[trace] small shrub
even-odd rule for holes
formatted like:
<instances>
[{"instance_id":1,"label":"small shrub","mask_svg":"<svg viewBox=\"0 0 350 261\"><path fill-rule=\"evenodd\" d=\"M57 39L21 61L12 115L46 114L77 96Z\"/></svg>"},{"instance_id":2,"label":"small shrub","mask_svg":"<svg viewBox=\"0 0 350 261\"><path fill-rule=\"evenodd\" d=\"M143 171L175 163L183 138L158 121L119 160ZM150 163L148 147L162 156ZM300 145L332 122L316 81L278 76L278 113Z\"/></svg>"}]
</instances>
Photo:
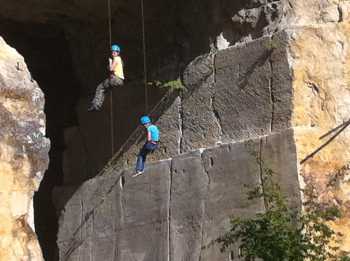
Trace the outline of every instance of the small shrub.
<instances>
[{"instance_id":1,"label":"small shrub","mask_svg":"<svg viewBox=\"0 0 350 261\"><path fill-rule=\"evenodd\" d=\"M265 170L262 186L256 188L248 193L248 198L251 199L263 198L265 205L265 212L257 214L255 217L246 219L235 218L231 220L231 230L225 234L216 241L221 244L221 250L224 251L238 242L244 260L248 261L259 258L265 261L319 261L334 260L349 261L350 259L345 253L340 253L338 245L341 235L332 230L328 223L340 217L340 210L334 206L324 206L317 203L314 189L309 187L304 191L305 195L308 200L303 204L304 208L303 214L289 208L278 184L271 179L273 174L271 170Z\"/></svg>"}]
</instances>

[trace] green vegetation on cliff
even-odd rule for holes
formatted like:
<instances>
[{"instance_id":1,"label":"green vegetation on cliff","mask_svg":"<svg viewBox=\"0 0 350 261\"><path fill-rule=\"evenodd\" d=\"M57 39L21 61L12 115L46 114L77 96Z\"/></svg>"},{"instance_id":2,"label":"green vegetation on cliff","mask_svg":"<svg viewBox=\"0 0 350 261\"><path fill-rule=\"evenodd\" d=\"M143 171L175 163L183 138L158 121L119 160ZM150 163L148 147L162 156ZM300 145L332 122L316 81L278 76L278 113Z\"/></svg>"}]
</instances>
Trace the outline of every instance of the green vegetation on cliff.
<instances>
[{"instance_id":1,"label":"green vegetation on cliff","mask_svg":"<svg viewBox=\"0 0 350 261\"><path fill-rule=\"evenodd\" d=\"M340 251L338 246L342 235L332 230L328 223L333 221L340 217L340 212L338 208L333 205L324 206L318 203L314 192L314 188L308 187L304 190L304 194L307 199L303 204L303 213L289 207L286 198L282 195L280 186L273 179L273 173L270 169L265 169L265 174L262 180L262 185L256 188L248 193L248 199L252 199L263 198L265 205L265 213L259 213L254 217L245 219L237 218L232 219L230 231L225 234L216 241L222 244L221 251L229 250L232 245L239 243L241 256L248 261L259 258L265 261L301 261L305 260L316 261L334 260L349 261L350 258Z\"/></svg>"}]
</instances>

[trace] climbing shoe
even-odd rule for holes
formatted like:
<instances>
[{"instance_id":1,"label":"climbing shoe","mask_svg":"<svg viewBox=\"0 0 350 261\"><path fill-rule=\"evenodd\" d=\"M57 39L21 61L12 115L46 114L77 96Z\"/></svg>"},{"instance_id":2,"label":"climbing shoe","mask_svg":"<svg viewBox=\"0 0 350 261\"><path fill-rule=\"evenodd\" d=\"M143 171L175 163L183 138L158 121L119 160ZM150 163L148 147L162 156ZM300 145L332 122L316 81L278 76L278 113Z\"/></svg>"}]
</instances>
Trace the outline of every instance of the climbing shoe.
<instances>
[{"instance_id":1,"label":"climbing shoe","mask_svg":"<svg viewBox=\"0 0 350 261\"><path fill-rule=\"evenodd\" d=\"M133 175L132 176L132 177L136 177L143 174L143 171L138 171Z\"/></svg>"}]
</instances>

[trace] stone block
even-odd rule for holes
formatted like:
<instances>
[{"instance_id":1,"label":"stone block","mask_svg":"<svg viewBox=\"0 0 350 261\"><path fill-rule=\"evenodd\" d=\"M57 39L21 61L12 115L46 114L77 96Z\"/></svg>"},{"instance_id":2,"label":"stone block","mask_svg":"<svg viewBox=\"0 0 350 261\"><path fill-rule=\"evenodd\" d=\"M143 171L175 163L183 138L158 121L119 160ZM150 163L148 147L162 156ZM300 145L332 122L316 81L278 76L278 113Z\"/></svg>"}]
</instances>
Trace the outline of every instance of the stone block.
<instances>
[{"instance_id":1,"label":"stone block","mask_svg":"<svg viewBox=\"0 0 350 261\"><path fill-rule=\"evenodd\" d=\"M229 222L231 217L248 217L253 215L259 211L264 211L263 200L249 201L246 193L260 184L260 167L254 155L259 151L259 140L250 142L225 145L218 148L210 149L203 153L204 166L209 178L209 184L207 200L205 204L205 220L203 226L203 234L202 251L200 260L208 261L215 260L226 260L229 254L220 252L220 246L214 241L219 237L229 230Z\"/></svg>"},{"instance_id":2,"label":"stone block","mask_svg":"<svg viewBox=\"0 0 350 261\"><path fill-rule=\"evenodd\" d=\"M299 185L297 165L297 160L296 147L294 139L294 132L292 128L283 132L268 136L261 139L261 165L262 169L270 170L273 172L273 176L275 180L280 186L283 193L290 205L292 209L300 210L301 202L301 189Z\"/></svg>"},{"instance_id":3,"label":"stone block","mask_svg":"<svg viewBox=\"0 0 350 261\"><path fill-rule=\"evenodd\" d=\"M174 158L172 162L171 186L170 217L170 260L178 261L185 260L199 260L202 243L203 224L204 220L205 204L207 196L209 180L202 163L201 153L197 152Z\"/></svg>"},{"instance_id":4,"label":"stone block","mask_svg":"<svg viewBox=\"0 0 350 261\"><path fill-rule=\"evenodd\" d=\"M252 138L270 133L279 129L288 127L291 113L291 87L289 82L291 73L288 67L285 43L283 34L274 37L273 39L266 37L237 48L229 48L221 51L216 55L215 64L216 73L215 76L215 93L213 105L222 128L222 137L223 141L247 139Z\"/></svg>"}]
</instances>

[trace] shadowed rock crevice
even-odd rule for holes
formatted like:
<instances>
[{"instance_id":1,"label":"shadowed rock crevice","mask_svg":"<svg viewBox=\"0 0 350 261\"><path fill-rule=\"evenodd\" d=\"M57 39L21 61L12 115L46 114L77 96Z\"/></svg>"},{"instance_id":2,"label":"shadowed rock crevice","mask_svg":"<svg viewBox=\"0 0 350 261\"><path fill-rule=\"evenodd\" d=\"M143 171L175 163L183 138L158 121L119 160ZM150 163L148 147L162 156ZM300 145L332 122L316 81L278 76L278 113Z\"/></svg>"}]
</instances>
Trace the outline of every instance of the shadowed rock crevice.
<instances>
[{"instance_id":1,"label":"shadowed rock crevice","mask_svg":"<svg viewBox=\"0 0 350 261\"><path fill-rule=\"evenodd\" d=\"M218 131L218 141L221 142L223 134L221 123L220 115L219 114L215 107L215 91L216 77L215 58L215 53L211 53L212 64L213 72L212 70L212 75L209 79L212 81L209 84L209 88L210 88L212 93L211 95L210 102L210 106L212 111L214 115L214 119L216 120Z\"/></svg>"},{"instance_id":2,"label":"shadowed rock crevice","mask_svg":"<svg viewBox=\"0 0 350 261\"><path fill-rule=\"evenodd\" d=\"M271 109L271 119L270 128L270 132L273 132L274 125L275 109L275 101L273 79L273 64L271 60L269 58L269 60L271 75L269 82L270 97Z\"/></svg>"},{"instance_id":3,"label":"shadowed rock crevice","mask_svg":"<svg viewBox=\"0 0 350 261\"><path fill-rule=\"evenodd\" d=\"M223 131L221 125L221 120L220 115L218 111L219 110L216 110L214 105L215 103L215 97L216 96L212 97L210 102L212 107L212 110L216 120L218 126L219 132L219 136L218 141L221 142L222 138L223 134L224 136Z\"/></svg>"},{"instance_id":4,"label":"shadowed rock crevice","mask_svg":"<svg viewBox=\"0 0 350 261\"><path fill-rule=\"evenodd\" d=\"M167 259L168 261L172 260L172 251L170 247L172 243L171 232L172 213L171 204L172 206L172 198L173 180L173 175L175 175L177 171L174 169L173 160L171 160L170 167L170 180L168 192L169 193L168 196L169 204L167 216L169 218L167 219L168 229L167 234L168 232L167 239L167 251L168 249L167 255Z\"/></svg>"},{"instance_id":5,"label":"shadowed rock crevice","mask_svg":"<svg viewBox=\"0 0 350 261\"><path fill-rule=\"evenodd\" d=\"M200 250L200 255L198 261L202 261L203 251L206 247L204 239L205 235L205 218L207 217L206 208L207 210L207 205L210 199L209 198L209 192L211 184L211 178L208 171L208 167L213 167L215 163L212 157L209 157L209 166L207 166L208 162L204 157L204 155L202 151L201 154L201 160L203 168L203 171L206 176L207 185L205 191L205 195L203 205L203 217L201 225L200 238L201 249Z\"/></svg>"},{"instance_id":6,"label":"shadowed rock crevice","mask_svg":"<svg viewBox=\"0 0 350 261\"><path fill-rule=\"evenodd\" d=\"M178 114L179 120L179 137L178 146L179 146L178 150L178 154L181 154L183 151L183 121L184 115L182 102L182 98L183 97L179 96L179 110Z\"/></svg>"}]
</instances>

